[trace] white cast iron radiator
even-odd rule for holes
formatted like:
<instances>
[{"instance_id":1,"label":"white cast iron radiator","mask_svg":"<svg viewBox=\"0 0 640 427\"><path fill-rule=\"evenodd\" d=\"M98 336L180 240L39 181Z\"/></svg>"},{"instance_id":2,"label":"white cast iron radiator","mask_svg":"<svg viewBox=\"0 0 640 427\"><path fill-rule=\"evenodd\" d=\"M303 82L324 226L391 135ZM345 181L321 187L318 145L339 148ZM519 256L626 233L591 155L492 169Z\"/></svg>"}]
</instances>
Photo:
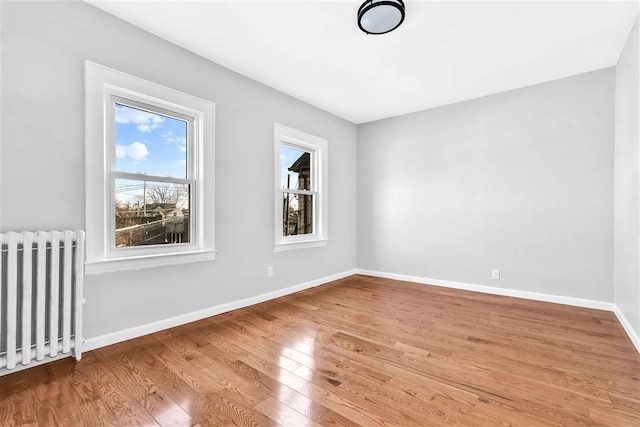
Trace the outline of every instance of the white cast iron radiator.
<instances>
[{"instance_id":1,"label":"white cast iron radiator","mask_svg":"<svg viewBox=\"0 0 640 427\"><path fill-rule=\"evenodd\" d=\"M0 233L0 370L14 369L17 364L26 365L73 352L76 359L80 361L82 344L82 319L84 256L84 231L14 232Z\"/></svg>"}]
</instances>

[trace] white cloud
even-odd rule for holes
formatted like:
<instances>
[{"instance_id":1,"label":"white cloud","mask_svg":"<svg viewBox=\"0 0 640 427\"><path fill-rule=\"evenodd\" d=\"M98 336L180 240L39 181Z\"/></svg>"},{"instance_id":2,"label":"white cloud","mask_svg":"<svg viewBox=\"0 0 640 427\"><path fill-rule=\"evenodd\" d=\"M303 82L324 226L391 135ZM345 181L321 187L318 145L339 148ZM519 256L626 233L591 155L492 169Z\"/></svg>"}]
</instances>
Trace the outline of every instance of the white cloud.
<instances>
[{"instance_id":1,"label":"white cloud","mask_svg":"<svg viewBox=\"0 0 640 427\"><path fill-rule=\"evenodd\" d=\"M175 144L181 152L186 152L186 137L174 136L172 131L167 131L167 132L160 135L165 141L165 143L170 144Z\"/></svg>"},{"instance_id":2,"label":"white cloud","mask_svg":"<svg viewBox=\"0 0 640 427\"><path fill-rule=\"evenodd\" d=\"M138 142L134 142L128 146L120 145L116 145L116 157L121 158L129 157L134 160L146 160L146 158L150 153L144 143Z\"/></svg>"},{"instance_id":3,"label":"white cloud","mask_svg":"<svg viewBox=\"0 0 640 427\"><path fill-rule=\"evenodd\" d=\"M116 122L123 124L136 124L139 131L144 133L148 133L157 128L165 121L165 118L156 114L124 106L116 106L115 112L116 114Z\"/></svg>"},{"instance_id":4,"label":"white cloud","mask_svg":"<svg viewBox=\"0 0 640 427\"><path fill-rule=\"evenodd\" d=\"M176 138L178 145L178 147L181 152L186 152L186 139L183 137L178 137Z\"/></svg>"}]
</instances>

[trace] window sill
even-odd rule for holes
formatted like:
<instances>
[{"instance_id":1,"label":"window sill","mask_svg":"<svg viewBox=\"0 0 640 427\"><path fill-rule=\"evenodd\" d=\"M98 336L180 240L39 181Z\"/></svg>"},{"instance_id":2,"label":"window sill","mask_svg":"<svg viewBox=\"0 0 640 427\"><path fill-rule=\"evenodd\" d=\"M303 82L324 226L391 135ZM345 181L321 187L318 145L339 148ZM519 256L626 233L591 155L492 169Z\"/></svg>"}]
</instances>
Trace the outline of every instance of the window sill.
<instances>
[{"instance_id":1,"label":"window sill","mask_svg":"<svg viewBox=\"0 0 640 427\"><path fill-rule=\"evenodd\" d=\"M274 245L274 252L281 252L291 250L308 248L319 247L327 246L328 241L325 239L321 240L305 241L281 243Z\"/></svg>"},{"instance_id":2,"label":"window sill","mask_svg":"<svg viewBox=\"0 0 640 427\"><path fill-rule=\"evenodd\" d=\"M111 259L85 262L85 274L89 275L94 274L100 274L113 272L151 268L162 266L204 261L211 261L215 259L215 251L199 251L179 253L163 254Z\"/></svg>"}]
</instances>

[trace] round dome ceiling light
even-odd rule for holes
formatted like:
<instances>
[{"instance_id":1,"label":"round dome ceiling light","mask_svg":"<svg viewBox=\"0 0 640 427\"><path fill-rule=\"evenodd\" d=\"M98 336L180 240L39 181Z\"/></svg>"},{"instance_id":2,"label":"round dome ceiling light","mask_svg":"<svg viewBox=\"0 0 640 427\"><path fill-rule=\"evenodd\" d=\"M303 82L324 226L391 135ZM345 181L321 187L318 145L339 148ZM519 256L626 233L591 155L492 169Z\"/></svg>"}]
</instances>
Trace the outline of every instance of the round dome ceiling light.
<instances>
[{"instance_id":1,"label":"round dome ceiling light","mask_svg":"<svg viewBox=\"0 0 640 427\"><path fill-rule=\"evenodd\" d=\"M358 11L358 25L361 30L368 34L384 34L392 31L402 24L405 16L405 7L402 0L366 0L360 7Z\"/></svg>"}]
</instances>

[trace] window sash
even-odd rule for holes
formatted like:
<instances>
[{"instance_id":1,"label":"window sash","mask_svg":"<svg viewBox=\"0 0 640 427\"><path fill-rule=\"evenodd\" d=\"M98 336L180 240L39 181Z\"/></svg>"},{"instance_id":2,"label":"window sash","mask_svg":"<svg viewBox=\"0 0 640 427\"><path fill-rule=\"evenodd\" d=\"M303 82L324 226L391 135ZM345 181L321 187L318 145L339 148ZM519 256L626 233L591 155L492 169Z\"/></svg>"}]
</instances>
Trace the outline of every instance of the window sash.
<instances>
[{"instance_id":1,"label":"window sash","mask_svg":"<svg viewBox=\"0 0 640 427\"><path fill-rule=\"evenodd\" d=\"M122 96L111 94L109 101L109 114L107 119L109 134L107 137L110 142L109 153L109 171L125 174L152 176L159 180L167 178L174 179L183 179L178 178L139 174L134 174L117 170L115 153L116 147L116 125L115 108L117 104L145 111L152 114L156 114L183 121L187 123L186 150L186 179L194 179L196 172L195 168L197 163L195 145L196 145L194 129L196 125L196 119L195 117L184 114L155 105Z\"/></svg>"},{"instance_id":2,"label":"window sash","mask_svg":"<svg viewBox=\"0 0 640 427\"><path fill-rule=\"evenodd\" d=\"M109 236L109 248L113 253L117 253L131 251L146 251L155 250L160 251L160 249L169 246L168 244L145 245L117 247L116 236L117 231L116 224L116 183L117 179L125 179L139 181L163 182L170 183L189 185L189 235L188 242L184 243L179 243L180 246L197 247L197 235L198 225L194 209L196 197L196 181L191 179L177 179L165 177L157 177L150 175L125 173L123 172L112 172L111 183L111 192L112 196L110 210L111 214ZM145 199L142 203L146 203ZM174 249L176 247L171 245Z\"/></svg>"},{"instance_id":3,"label":"window sash","mask_svg":"<svg viewBox=\"0 0 640 427\"><path fill-rule=\"evenodd\" d=\"M288 192L307 191L317 192L319 187L318 178L319 178L318 171L317 149L315 147L311 147L302 141L297 141L290 138L282 137L280 143L280 147L285 147L309 153L310 155L310 173L311 183L310 190L304 190L292 189L288 190L282 187L283 190L287 190ZM280 170L282 170L282 160L280 160Z\"/></svg>"},{"instance_id":4,"label":"window sash","mask_svg":"<svg viewBox=\"0 0 640 427\"><path fill-rule=\"evenodd\" d=\"M311 225L312 233L299 233L286 235L282 235L280 239L284 241L293 240L308 239L318 235L317 220L317 197L316 193L307 191L301 192L297 192L283 191L281 200L284 200L288 194L298 194L312 197L311 198ZM282 212L280 232L284 231L287 215L283 208ZM300 206L298 206L298 212L300 212ZM297 203L301 203L299 199Z\"/></svg>"}]
</instances>

